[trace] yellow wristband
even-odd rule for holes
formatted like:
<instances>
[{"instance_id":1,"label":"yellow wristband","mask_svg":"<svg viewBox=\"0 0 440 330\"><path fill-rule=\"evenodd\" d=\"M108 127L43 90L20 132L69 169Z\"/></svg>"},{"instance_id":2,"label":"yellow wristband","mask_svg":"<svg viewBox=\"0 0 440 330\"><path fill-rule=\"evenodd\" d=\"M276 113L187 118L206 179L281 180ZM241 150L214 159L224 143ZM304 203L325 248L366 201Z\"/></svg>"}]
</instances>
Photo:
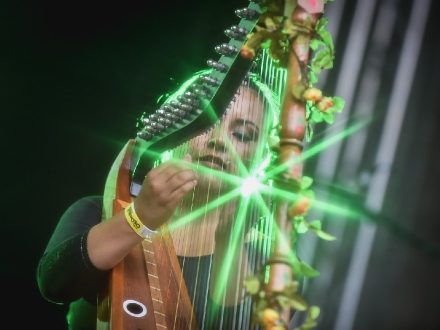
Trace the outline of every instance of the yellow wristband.
<instances>
[{"instance_id":1,"label":"yellow wristband","mask_svg":"<svg viewBox=\"0 0 440 330\"><path fill-rule=\"evenodd\" d=\"M134 207L134 203L131 203L125 210L125 216L128 223L133 230L141 237L145 239L148 238L152 237L158 231L154 231L148 228L141 222L136 213Z\"/></svg>"}]
</instances>

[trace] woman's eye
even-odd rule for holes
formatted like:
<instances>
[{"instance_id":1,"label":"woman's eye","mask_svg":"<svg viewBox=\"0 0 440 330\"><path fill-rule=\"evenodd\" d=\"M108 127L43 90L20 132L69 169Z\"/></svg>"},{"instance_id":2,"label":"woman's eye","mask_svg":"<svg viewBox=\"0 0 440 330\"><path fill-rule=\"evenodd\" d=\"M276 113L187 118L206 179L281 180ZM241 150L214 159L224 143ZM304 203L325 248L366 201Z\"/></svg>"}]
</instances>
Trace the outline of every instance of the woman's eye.
<instances>
[{"instance_id":1,"label":"woman's eye","mask_svg":"<svg viewBox=\"0 0 440 330\"><path fill-rule=\"evenodd\" d=\"M249 142L254 140L253 136L248 135L247 133L241 132L235 132L231 134L240 141L245 142Z\"/></svg>"}]
</instances>

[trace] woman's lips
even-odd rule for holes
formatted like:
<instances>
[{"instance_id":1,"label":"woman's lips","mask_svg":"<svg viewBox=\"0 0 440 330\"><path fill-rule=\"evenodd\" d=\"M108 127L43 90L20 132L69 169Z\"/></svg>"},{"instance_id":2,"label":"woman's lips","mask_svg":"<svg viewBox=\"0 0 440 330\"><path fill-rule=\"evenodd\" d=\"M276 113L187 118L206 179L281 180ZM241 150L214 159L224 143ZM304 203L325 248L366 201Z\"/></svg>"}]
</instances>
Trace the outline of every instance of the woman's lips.
<instances>
[{"instance_id":1,"label":"woman's lips","mask_svg":"<svg viewBox=\"0 0 440 330\"><path fill-rule=\"evenodd\" d=\"M198 162L204 166L219 170L225 170L227 166L226 167L226 163L220 158L212 155L207 155L198 158Z\"/></svg>"}]
</instances>

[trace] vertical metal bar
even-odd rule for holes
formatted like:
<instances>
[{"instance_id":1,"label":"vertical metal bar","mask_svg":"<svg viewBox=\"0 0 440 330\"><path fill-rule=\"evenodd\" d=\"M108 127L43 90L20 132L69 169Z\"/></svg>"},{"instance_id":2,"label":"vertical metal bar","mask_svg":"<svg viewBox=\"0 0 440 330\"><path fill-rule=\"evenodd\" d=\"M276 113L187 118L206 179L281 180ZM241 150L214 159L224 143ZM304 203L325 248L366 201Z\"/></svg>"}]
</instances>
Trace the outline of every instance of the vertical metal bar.
<instances>
[{"instance_id":1,"label":"vertical metal bar","mask_svg":"<svg viewBox=\"0 0 440 330\"><path fill-rule=\"evenodd\" d=\"M418 0L413 3L410 19L406 33L393 88L378 151L376 157L376 164L392 164L394 158L409 97L419 56L420 49L430 5L430 0ZM376 232L376 225L366 222L362 222L358 232L346 281L334 329L343 330L349 330L353 328L362 288ZM380 211L386 194L390 173L386 171L381 171L373 175L366 200L366 207L373 211Z\"/></svg>"}]
</instances>

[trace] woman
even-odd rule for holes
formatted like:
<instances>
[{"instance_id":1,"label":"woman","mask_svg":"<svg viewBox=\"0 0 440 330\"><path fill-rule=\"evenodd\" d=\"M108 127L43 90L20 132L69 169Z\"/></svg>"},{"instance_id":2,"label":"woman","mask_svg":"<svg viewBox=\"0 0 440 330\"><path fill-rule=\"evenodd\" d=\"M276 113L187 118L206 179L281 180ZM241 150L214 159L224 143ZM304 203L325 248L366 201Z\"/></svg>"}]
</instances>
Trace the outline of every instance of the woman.
<instances>
[{"instance_id":1,"label":"woman","mask_svg":"<svg viewBox=\"0 0 440 330\"><path fill-rule=\"evenodd\" d=\"M267 155L265 140L267 128L272 122L267 114L265 98L261 96L261 92L243 85L232 106L212 130L173 150L173 158L163 162L148 173L137 196L132 205L138 218L153 233L168 222L176 251L200 329L230 329L234 327L245 328L243 318L237 319L237 306L248 305L242 284L244 277L258 267L253 260L261 259L261 251L257 251L249 236L251 228L260 217L260 205L243 221L244 217L238 217L240 206L245 204L239 194L242 180L261 163L263 155ZM98 294L106 284L109 273L142 239L130 226L123 211L102 222L102 196L93 196L81 199L69 207L60 220L50 240L38 266L38 282L42 296L55 303L70 304L68 319L69 329L96 329L96 304ZM187 219L191 219L182 224L182 219ZM194 271L196 264L200 266Z\"/></svg>"}]
</instances>

